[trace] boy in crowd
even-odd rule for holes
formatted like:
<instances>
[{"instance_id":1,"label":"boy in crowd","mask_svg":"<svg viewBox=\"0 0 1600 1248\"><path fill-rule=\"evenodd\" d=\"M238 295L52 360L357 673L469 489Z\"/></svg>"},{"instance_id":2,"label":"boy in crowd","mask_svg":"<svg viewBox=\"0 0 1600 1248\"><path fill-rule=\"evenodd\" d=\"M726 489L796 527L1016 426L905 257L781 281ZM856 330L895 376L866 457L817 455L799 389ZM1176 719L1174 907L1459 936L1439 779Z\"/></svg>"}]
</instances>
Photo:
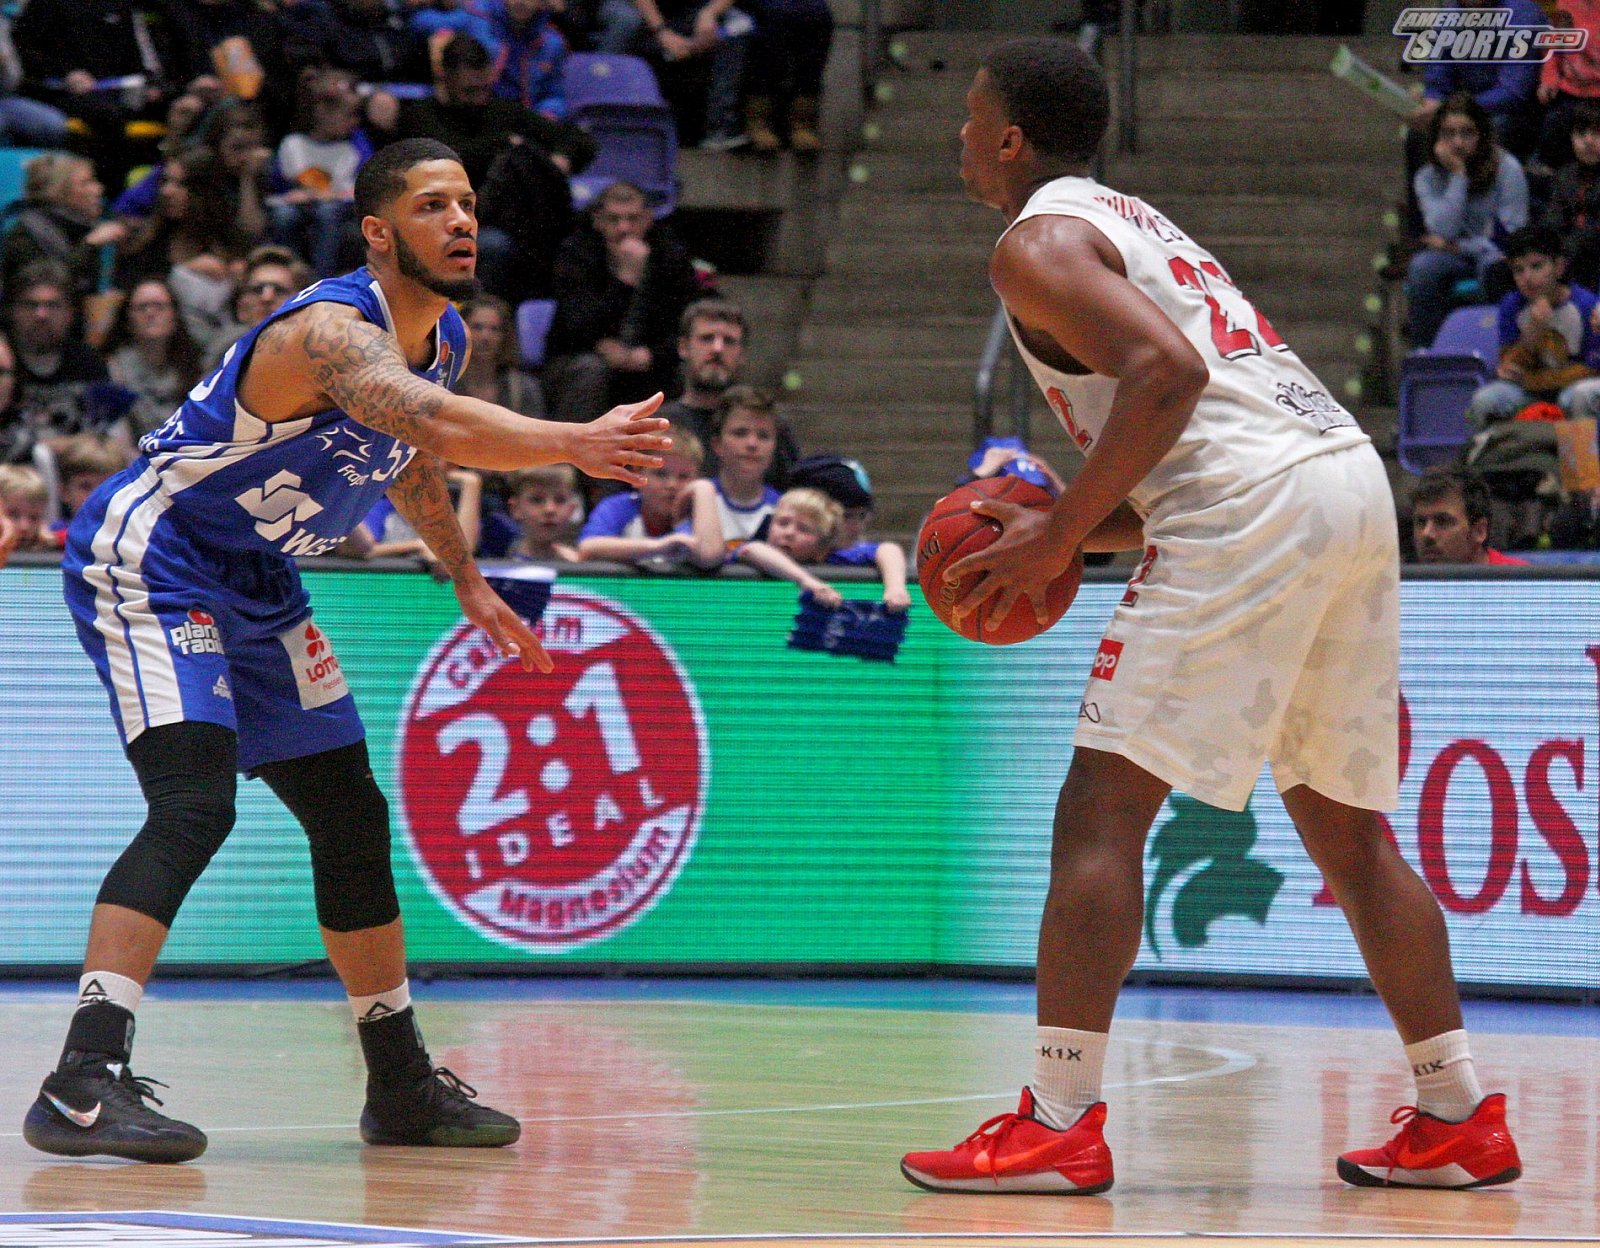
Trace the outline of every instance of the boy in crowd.
<instances>
[{"instance_id":1,"label":"boy in crowd","mask_svg":"<svg viewBox=\"0 0 1600 1248\"><path fill-rule=\"evenodd\" d=\"M130 457L119 444L104 435L78 434L57 441L52 451L58 485L57 513L49 525L53 545L59 547L64 544L66 525L100 484L127 466Z\"/></svg>"},{"instance_id":2,"label":"boy in crowd","mask_svg":"<svg viewBox=\"0 0 1600 1248\"><path fill-rule=\"evenodd\" d=\"M642 470L646 482L637 490L608 496L595 506L580 534L578 550L581 559L629 562L661 557L684 560L703 570L714 571L724 561L724 539L719 517L718 497L712 481L698 478L705 454L698 438L681 426L671 425L667 431L672 447L662 454L662 466Z\"/></svg>"},{"instance_id":3,"label":"boy in crowd","mask_svg":"<svg viewBox=\"0 0 1600 1248\"><path fill-rule=\"evenodd\" d=\"M1533 401L1555 401L1570 418L1600 416L1600 335L1596 331L1596 295L1564 280L1566 266L1558 238L1548 230L1532 227L1513 232L1504 249L1517 287L1499 302L1500 359L1496 379L1477 390L1468 406L1466 416L1478 428L1513 416Z\"/></svg>"},{"instance_id":4,"label":"boy in crowd","mask_svg":"<svg viewBox=\"0 0 1600 1248\"><path fill-rule=\"evenodd\" d=\"M520 561L554 561L575 562L581 560L578 551L570 542L579 505L576 474L569 465L558 464L526 469L510 474L506 484L507 506L510 515L520 528L520 535L506 551L509 558Z\"/></svg>"},{"instance_id":5,"label":"boy in crowd","mask_svg":"<svg viewBox=\"0 0 1600 1248\"><path fill-rule=\"evenodd\" d=\"M806 565L876 566L883 584L882 602L887 610L899 613L910 607L904 551L895 543L859 542L846 547L838 545L844 534L843 510L839 502L819 489L800 487L786 491L775 506L764 541L755 539L741 547L735 557L771 575L794 581L828 608L839 606L842 595L808 571Z\"/></svg>"},{"instance_id":6,"label":"boy in crowd","mask_svg":"<svg viewBox=\"0 0 1600 1248\"><path fill-rule=\"evenodd\" d=\"M41 475L30 465L0 464L0 514L4 515L15 536L13 550L24 551L50 549L49 536L45 528L48 489Z\"/></svg>"},{"instance_id":7,"label":"boy in crowd","mask_svg":"<svg viewBox=\"0 0 1600 1248\"><path fill-rule=\"evenodd\" d=\"M1541 224L1563 241L1568 260L1567 277L1589 290L1595 290L1600 283L1600 100L1582 100L1573 109L1570 136L1575 160L1560 169L1556 176Z\"/></svg>"},{"instance_id":8,"label":"boy in crowd","mask_svg":"<svg viewBox=\"0 0 1600 1248\"><path fill-rule=\"evenodd\" d=\"M759 535L779 499L779 490L765 483L777 446L778 420L773 399L757 387L741 385L728 388L716 418L711 446L717 465L713 481L722 534L730 551Z\"/></svg>"}]
</instances>

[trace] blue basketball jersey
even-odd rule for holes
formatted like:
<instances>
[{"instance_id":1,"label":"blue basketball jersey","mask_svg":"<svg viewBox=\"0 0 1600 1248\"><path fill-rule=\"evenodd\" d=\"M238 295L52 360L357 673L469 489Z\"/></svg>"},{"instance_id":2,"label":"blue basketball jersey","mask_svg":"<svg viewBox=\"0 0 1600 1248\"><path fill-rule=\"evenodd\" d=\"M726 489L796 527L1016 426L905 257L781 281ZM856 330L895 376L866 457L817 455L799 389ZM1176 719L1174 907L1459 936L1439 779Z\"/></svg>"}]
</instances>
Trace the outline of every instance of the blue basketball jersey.
<instances>
[{"instance_id":1,"label":"blue basketball jersey","mask_svg":"<svg viewBox=\"0 0 1600 1248\"><path fill-rule=\"evenodd\" d=\"M145 476L165 504L167 524L185 536L216 547L300 556L322 555L337 546L367 514L415 454L414 447L364 425L337 408L295 420L270 425L244 409L237 394L240 377L260 333L273 322L318 301L354 306L365 319L393 333L393 323L380 283L364 266L349 274L317 282L295 296L229 348L216 371L198 383L167 422L140 440L141 457L126 471L100 487L106 497L131 480ZM430 365L412 372L448 388L455 384L466 357L466 330L457 310L448 306L433 332L437 350Z\"/></svg>"}]
</instances>

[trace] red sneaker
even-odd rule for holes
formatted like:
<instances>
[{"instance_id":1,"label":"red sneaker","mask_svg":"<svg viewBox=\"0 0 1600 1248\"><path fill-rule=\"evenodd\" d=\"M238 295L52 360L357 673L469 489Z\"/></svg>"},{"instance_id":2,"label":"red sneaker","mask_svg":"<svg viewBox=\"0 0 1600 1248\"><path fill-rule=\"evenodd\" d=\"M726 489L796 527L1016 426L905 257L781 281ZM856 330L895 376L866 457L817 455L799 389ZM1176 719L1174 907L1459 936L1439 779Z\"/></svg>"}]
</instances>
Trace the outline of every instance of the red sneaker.
<instances>
[{"instance_id":1,"label":"red sneaker","mask_svg":"<svg viewBox=\"0 0 1600 1248\"><path fill-rule=\"evenodd\" d=\"M1034 1097L1028 1087L1023 1088L1017 1112L992 1117L952 1150L910 1153L902 1159L901 1169L908 1181L927 1190L957 1192L1013 1192L1088 1195L1107 1191L1113 1184L1112 1157L1102 1135L1107 1112L1104 1102L1091 1106L1066 1130L1051 1129L1033 1116Z\"/></svg>"},{"instance_id":2,"label":"red sneaker","mask_svg":"<svg viewBox=\"0 0 1600 1248\"><path fill-rule=\"evenodd\" d=\"M1353 1151L1339 1156L1337 1163L1338 1175L1347 1182L1358 1186L1465 1189L1511 1182L1521 1175L1520 1157L1506 1125L1506 1097L1499 1093L1487 1096L1464 1123L1450 1123L1407 1105L1395 1111L1390 1121L1402 1125L1398 1134L1380 1148Z\"/></svg>"}]
</instances>

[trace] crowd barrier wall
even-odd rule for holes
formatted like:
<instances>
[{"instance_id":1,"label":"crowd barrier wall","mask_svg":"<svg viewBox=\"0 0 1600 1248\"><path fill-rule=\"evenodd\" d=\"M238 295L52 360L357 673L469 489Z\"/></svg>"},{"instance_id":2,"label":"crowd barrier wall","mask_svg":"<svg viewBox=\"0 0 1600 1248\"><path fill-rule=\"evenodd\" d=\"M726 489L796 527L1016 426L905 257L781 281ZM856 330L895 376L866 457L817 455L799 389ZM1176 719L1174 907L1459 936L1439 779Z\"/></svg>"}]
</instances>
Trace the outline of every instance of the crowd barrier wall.
<instances>
[{"instance_id":1,"label":"crowd barrier wall","mask_svg":"<svg viewBox=\"0 0 1600 1248\"><path fill-rule=\"evenodd\" d=\"M374 767L392 802L397 880L415 962L488 969L939 968L1017 973L1030 967L1046 881L1052 810L1078 717L1095 713L1090 666L1123 584L1096 579L1052 633L1019 647L989 648L956 638L917 601L899 655L890 663L789 648L797 598L787 583L562 574L543 622L556 673L531 676L500 659L460 616L451 590L411 571L307 570L315 611L367 722ZM1388 820L1398 846L1442 901L1462 981L1516 992L1593 995L1600 981L1600 582L1583 576L1407 580L1403 588L1401 807ZM0 970L37 971L76 964L98 882L142 820L142 804L94 674L75 641L54 567L11 566L0 582ZM1136 971L1153 976L1356 982L1363 974L1355 945L1264 772L1244 813L1222 812L1174 794L1157 819L1146 862L1147 919ZM219 970L296 964L320 958L306 847L296 826L259 780L241 783L239 824L182 911L164 955L168 963Z\"/></svg>"}]
</instances>

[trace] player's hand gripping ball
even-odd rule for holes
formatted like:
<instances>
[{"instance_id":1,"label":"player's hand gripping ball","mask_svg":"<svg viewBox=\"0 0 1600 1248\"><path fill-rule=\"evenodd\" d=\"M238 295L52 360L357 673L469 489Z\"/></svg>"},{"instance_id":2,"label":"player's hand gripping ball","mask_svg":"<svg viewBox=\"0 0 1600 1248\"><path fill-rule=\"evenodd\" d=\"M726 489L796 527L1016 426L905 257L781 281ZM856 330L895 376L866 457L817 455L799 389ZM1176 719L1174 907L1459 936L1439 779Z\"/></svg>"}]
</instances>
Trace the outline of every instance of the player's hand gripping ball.
<instances>
[{"instance_id":1,"label":"player's hand gripping ball","mask_svg":"<svg viewBox=\"0 0 1600 1248\"><path fill-rule=\"evenodd\" d=\"M1003 620L995 622L990 615L998 600L989 598L974 611L958 620L951 610L986 573L972 572L953 584L945 581L944 570L954 561L987 548L1003 531L996 521L971 511L972 503L988 497L1040 511L1049 510L1053 500L1045 489L1013 476L1003 475L969 482L939 500L924 523L917 542L918 578L924 597L936 615L953 630L968 639L996 645L1007 645L1025 641L1052 627L1070 607L1081 583L1084 565L1081 552L1076 553L1070 566L1051 583L1046 594L1047 621L1041 625L1028 598L1019 597Z\"/></svg>"}]
</instances>

